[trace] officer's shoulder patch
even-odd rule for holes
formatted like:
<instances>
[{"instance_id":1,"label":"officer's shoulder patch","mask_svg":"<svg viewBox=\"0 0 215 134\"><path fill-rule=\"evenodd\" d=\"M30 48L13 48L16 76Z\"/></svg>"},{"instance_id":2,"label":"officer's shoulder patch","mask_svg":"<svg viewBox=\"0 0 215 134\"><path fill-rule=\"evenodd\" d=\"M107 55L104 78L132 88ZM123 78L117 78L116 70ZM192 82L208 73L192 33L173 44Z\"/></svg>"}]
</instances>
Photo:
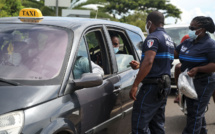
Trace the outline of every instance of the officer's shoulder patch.
<instances>
[{"instance_id":1,"label":"officer's shoulder patch","mask_svg":"<svg viewBox=\"0 0 215 134\"><path fill-rule=\"evenodd\" d=\"M187 47L183 46L181 48L182 53L183 51L184 53L187 49Z\"/></svg>"},{"instance_id":2,"label":"officer's shoulder patch","mask_svg":"<svg viewBox=\"0 0 215 134\"><path fill-rule=\"evenodd\" d=\"M153 46L154 42L154 40L153 39L149 39L147 42L148 49L149 48L151 48Z\"/></svg>"}]
</instances>

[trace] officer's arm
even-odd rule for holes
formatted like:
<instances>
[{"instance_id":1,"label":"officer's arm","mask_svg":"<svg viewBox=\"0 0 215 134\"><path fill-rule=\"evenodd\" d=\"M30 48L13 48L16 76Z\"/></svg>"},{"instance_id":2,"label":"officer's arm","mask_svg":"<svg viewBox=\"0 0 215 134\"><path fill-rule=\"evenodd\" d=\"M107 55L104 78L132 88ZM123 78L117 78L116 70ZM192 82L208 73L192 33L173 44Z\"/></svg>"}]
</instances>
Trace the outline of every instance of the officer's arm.
<instances>
[{"instance_id":1,"label":"officer's arm","mask_svg":"<svg viewBox=\"0 0 215 134\"><path fill-rule=\"evenodd\" d=\"M132 89L131 89L129 94L131 99L136 100L136 94L138 87L139 83L145 78L150 71L152 67L154 61L155 55L156 57L156 52L152 50L149 50L145 52L145 56L142 63L141 63L139 71L132 87Z\"/></svg>"},{"instance_id":2,"label":"officer's arm","mask_svg":"<svg viewBox=\"0 0 215 134\"><path fill-rule=\"evenodd\" d=\"M214 59L215 55L215 48L214 43L210 48L209 46L206 54L206 56L209 62L207 65L195 67L190 70L189 69L188 75L192 77L196 75L198 73L196 72L210 73L215 72L215 57Z\"/></svg>"},{"instance_id":3,"label":"officer's arm","mask_svg":"<svg viewBox=\"0 0 215 134\"><path fill-rule=\"evenodd\" d=\"M203 72L208 73L215 72L215 63L211 63L207 64L208 65L198 67L198 72Z\"/></svg>"},{"instance_id":4,"label":"officer's arm","mask_svg":"<svg viewBox=\"0 0 215 134\"><path fill-rule=\"evenodd\" d=\"M178 59L179 57L179 55L177 51L175 49L174 52L174 59Z\"/></svg>"},{"instance_id":5,"label":"officer's arm","mask_svg":"<svg viewBox=\"0 0 215 134\"><path fill-rule=\"evenodd\" d=\"M204 66L194 67L196 68L191 69L188 73L188 74L190 77L194 77L197 73L197 72L210 73L215 72L215 63L210 63Z\"/></svg>"}]
</instances>

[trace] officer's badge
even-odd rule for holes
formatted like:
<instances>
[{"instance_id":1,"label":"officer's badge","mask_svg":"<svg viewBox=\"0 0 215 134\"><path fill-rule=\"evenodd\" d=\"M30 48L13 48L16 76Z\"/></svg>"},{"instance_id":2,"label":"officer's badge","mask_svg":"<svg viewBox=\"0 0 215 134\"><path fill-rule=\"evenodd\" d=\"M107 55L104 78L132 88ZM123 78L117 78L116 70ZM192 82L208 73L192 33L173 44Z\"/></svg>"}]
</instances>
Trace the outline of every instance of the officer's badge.
<instances>
[{"instance_id":1,"label":"officer's badge","mask_svg":"<svg viewBox=\"0 0 215 134\"><path fill-rule=\"evenodd\" d=\"M154 43L154 40L151 40L151 39L147 41L147 45L150 49L153 45Z\"/></svg>"}]
</instances>

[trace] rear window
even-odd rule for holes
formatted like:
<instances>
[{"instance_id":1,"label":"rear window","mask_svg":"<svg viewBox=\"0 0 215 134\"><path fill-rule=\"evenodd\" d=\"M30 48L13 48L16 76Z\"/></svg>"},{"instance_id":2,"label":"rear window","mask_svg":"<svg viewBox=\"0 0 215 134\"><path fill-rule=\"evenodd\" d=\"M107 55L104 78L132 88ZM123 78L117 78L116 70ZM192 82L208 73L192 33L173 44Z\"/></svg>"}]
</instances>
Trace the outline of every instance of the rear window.
<instances>
[{"instance_id":1,"label":"rear window","mask_svg":"<svg viewBox=\"0 0 215 134\"><path fill-rule=\"evenodd\" d=\"M184 35L188 34L188 29L189 31L188 27L176 27L172 28L166 28L165 30L167 33L172 39L176 45L179 45L181 40L182 39Z\"/></svg>"},{"instance_id":2,"label":"rear window","mask_svg":"<svg viewBox=\"0 0 215 134\"><path fill-rule=\"evenodd\" d=\"M173 27L169 28L165 28L165 30L169 36L170 36L176 45L179 45L181 40L182 39L184 35L188 34L189 29L187 28L189 27ZM215 38L214 34L209 33L210 37L215 40Z\"/></svg>"},{"instance_id":3,"label":"rear window","mask_svg":"<svg viewBox=\"0 0 215 134\"><path fill-rule=\"evenodd\" d=\"M0 24L0 52L1 50L0 57L0 78L8 79L27 80L47 80L56 77L59 73L63 64L64 59L68 42L68 34L65 30L58 28L48 26L28 25L18 25L20 24L10 25Z\"/></svg>"}]
</instances>

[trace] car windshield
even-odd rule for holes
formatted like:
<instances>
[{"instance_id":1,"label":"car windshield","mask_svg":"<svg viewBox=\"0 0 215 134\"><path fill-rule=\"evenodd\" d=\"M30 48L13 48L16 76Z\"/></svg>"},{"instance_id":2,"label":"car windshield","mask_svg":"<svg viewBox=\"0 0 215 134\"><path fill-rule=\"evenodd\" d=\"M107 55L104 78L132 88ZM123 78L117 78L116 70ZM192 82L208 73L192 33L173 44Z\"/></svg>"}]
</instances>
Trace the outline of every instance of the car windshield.
<instances>
[{"instance_id":1,"label":"car windshield","mask_svg":"<svg viewBox=\"0 0 215 134\"><path fill-rule=\"evenodd\" d=\"M178 45L180 44L180 42L184 35L188 34L189 29L187 28L189 27L172 27L170 28L165 28L165 32L166 31L168 35L170 35L175 44ZM215 40L215 38L214 34L209 33L210 37Z\"/></svg>"},{"instance_id":2,"label":"car windshield","mask_svg":"<svg viewBox=\"0 0 215 134\"><path fill-rule=\"evenodd\" d=\"M59 28L55 28L50 26L26 25L13 24L7 25L9 24L0 24L0 52L1 50L0 57L0 78L8 79L25 80L46 80L51 79L57 76L61 69L64 59L68 42L68 32Z\"/></svg>"}]
</instances>

